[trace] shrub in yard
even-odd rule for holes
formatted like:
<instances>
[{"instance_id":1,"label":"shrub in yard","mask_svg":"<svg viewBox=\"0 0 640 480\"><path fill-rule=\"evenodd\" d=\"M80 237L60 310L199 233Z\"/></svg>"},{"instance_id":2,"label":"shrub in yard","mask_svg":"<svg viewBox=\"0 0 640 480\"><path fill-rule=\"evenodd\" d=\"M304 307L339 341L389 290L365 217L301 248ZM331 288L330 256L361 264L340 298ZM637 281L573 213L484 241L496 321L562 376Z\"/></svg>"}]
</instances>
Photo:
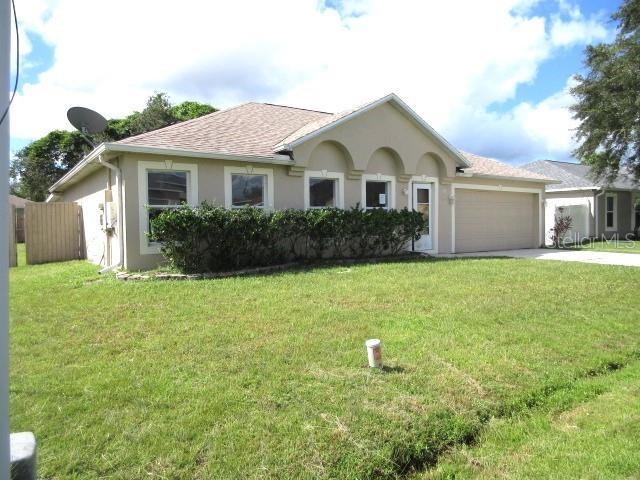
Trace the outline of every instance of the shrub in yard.
<instances>
[{"instance_id":1,"label":"shrub in yard","mask_svg":"<svg viewBox=\"0 0 640 480\"><path fill-rule=\"evenodd\" d=\"M210 205L206 202L197 207L184 206L174 209L167 209L151 220L150 240L161 242L161 250L172 266L184 272L201 272L278 264L288 260L303 260L327 258L364 257L375 257L399 253L413 239L417 239L426 226L420 213L407 210L363 210L356 208L345 210L333 208L306 210L291 209L268 212L250 207L230 210Z\"/></svg>"},{"instance_id":2,"label":"shrub in yard","mask_svg":"<svg viewBox=\"0 0 640 480\"><path fill-rule=\"evenodd\" d=\"M557 248L561 248L566 234L571 229L573 220L571 216L565 215L562 214L562 209L560 209L560 214L556 215L554 222L554 226L550 229L552 244Z\"/></svg>"}]
</instances>

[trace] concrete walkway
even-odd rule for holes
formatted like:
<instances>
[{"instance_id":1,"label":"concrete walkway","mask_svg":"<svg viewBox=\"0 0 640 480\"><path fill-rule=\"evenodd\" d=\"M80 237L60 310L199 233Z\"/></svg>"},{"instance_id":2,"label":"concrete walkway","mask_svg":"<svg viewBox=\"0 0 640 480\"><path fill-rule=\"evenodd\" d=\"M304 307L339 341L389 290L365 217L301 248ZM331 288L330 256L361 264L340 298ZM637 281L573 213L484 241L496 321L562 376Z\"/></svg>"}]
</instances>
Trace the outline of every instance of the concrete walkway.
<instances>
[{"instance_id":1,"label":"concrete walkway","mask_svg":"<svg viewBox=\"0 0 640 480\"><path fill-rule=\"evenodd\" d=\"M577 262L640 267L640 254L628 253L603 252L587 250L566 250L544 249L522 249L520 250L512 250L485 252L465 253L446 255L442 255L442 257L501 257L528 258L542 260L571 261Z\"/></svg>"}]
</instances>

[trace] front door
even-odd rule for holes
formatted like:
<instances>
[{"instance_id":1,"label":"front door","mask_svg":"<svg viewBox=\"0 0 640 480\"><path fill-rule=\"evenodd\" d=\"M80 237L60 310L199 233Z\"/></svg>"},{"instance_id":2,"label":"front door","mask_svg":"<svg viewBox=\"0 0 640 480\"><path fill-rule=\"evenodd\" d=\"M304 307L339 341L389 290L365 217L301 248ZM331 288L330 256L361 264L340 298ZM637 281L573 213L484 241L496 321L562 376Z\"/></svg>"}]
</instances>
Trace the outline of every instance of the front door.
<instances>
[{"instance_id":1,"label":"front door","mask_svg":"<svg viewBox=\"0 0 640 480\"><path fill-rule=\"evenodd\" d=\"M431 220L433 219L432 210L433 201L431 184L414 183L412 190L412 209L421 213L426 222L426 227L421 237L414 242L413 249L416 251L428 251L433 249L432 236L435 233L432 231Z\"/></svg>"}]
</instances>

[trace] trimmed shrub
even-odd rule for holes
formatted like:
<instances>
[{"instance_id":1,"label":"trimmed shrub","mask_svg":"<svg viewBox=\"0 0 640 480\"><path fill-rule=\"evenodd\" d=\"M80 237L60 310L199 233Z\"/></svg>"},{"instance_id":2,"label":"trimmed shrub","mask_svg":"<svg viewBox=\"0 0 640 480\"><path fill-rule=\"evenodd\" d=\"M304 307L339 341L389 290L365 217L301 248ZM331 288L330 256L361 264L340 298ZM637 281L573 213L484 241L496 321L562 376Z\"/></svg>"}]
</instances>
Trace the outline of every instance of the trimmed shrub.
<instances>
[{"instance_id":1,"label":"trimmed shrub","mask_svg":"<svg viewBox=\"0 0 640 480\"><path fill-rule=\"evenodd\" d=\"M418 212L404 210L389 210L377 209L364 211L358 208L346 210L332 208L305 210L288 209L268 212L255 208L227 209L210 205L206 202L197 207L183 206L173 209L167 209L151 220L150 240L160 242L162 253L172 266L185 273L240 269L248 267L272 265L288 261L299 261L335 258L366 258L397 254L412 240L417 240L426 226L424 220Z\"/></svg>"}]
</instances>

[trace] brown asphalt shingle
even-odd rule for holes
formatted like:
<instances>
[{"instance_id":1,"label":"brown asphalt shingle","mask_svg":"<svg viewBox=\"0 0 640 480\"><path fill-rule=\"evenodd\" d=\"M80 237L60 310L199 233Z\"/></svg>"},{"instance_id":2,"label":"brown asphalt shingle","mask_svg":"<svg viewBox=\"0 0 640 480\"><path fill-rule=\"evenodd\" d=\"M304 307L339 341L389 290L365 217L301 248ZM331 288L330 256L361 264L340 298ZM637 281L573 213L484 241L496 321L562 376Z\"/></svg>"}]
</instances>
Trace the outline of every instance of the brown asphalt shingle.
<instances>
[{"instance_id":1,"label":"brown asphalt shingle","mask_svg":"<svg viewBox=\"0 0 640 480\"><path fill-rule=\"evenodd\" d=\"M550 181L551 179L542 175L520 168L515 167L500 161L462 151L460 151L467 161L471 164L471 168L466 168L465 172L481 175L505 177L513 177L527 179L538 179L542 181Z\"/></svg>"},{"instance_id":2,"label":"brown asphalt shingle","mask_svg":"<svg viewBox=\"0 0 640 480\"><path fill-rule=\"evenodd\" d=\"M160 129L124 139L117 142L121 144L195 151L206 153L219 153L226 154L271 157L275 154L274 149L283 139L303 126L322 118L331 117L329 113L268 104L250 102L225 110L212 113L199 118L168 126Z\"/></svg>"}]
</instances>

